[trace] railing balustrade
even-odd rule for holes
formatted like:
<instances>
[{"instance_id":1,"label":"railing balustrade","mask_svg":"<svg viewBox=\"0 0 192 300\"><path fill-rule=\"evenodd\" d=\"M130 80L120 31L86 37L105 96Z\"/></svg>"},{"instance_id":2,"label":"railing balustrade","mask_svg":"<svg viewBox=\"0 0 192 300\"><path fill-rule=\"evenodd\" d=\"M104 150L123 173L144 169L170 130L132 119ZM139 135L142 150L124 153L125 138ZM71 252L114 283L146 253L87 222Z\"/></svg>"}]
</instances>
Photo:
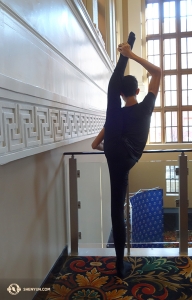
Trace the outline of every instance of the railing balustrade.
<instances>
[{"instance_id":1,"label":"railing balustrade","mask_svg":"<svg viewBox=\"0 0 192 300\"><path fill-rule=\"evenodd\" d=\"M148 154L154 153L158 154L167 153L179 153L178 162L179 167L177 171L179 178L179 199L177 200L177 204L179 207L179 255L188 255L188 178L188 174L187 155L184 154L187 152L192 152L192 149L168 149L164 150L146 150L142 152ZM71 254L76 255L78 254L78 241L79 237L78 222L78 204L79 206L78 197L78 188L77 179L78 175L77 164L77 160L74 156L84 155L103 155L105 152L65 152L64 155L67 156L72 156L69 159L69 183L70 205L70 221L71 243ZM129 195L129 184L127 190L127 195L126 200L128 205L126 205L127 209L127 218L127 255L130 255L131 242L130 239L131 235L131 231L129 219L130 214ZM89 224L86 225L89 226Z\"/></svg>"}]
</instances>

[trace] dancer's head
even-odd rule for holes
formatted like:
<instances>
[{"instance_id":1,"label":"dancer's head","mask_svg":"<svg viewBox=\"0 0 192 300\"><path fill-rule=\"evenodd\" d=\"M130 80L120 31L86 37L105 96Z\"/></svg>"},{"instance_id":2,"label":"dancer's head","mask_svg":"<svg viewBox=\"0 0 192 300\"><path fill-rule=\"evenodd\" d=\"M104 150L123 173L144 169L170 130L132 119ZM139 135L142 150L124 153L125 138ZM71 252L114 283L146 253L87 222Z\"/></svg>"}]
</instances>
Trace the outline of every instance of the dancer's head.
<instances>
[{"instance_id":1,"label":"dancer's head","mask_svg":"<svg viewBox=\"0 0 192 300\"><path fill-rule=\"evenodd\" d=\"M138 86L138 82L136 78L135 77L131 75L126 75L128 76L124 76L122 83L121 91L122 95L123 96L127 97L136 96L139 92Z\"/></svg>"}]
</instances>

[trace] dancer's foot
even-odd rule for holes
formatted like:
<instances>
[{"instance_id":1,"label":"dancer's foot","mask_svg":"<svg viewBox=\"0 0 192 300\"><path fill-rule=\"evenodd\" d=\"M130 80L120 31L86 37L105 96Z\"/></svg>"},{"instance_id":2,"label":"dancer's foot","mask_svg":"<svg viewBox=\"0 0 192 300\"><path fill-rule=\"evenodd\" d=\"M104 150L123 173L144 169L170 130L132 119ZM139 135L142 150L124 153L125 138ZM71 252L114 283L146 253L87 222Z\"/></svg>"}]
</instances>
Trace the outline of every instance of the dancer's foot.
<instances>
[{"instance_id":1,"label":"dancer's foot","mask_svg":"<svg viewBox=\"0 0 192 300\"><path fill-rule=\"evenodd\" d=\"M126 261L124 261L120 263L116 262L117 276L121 278L123 278L127 276L132 268L132 264Z\"/></svg>"}]
</instances>

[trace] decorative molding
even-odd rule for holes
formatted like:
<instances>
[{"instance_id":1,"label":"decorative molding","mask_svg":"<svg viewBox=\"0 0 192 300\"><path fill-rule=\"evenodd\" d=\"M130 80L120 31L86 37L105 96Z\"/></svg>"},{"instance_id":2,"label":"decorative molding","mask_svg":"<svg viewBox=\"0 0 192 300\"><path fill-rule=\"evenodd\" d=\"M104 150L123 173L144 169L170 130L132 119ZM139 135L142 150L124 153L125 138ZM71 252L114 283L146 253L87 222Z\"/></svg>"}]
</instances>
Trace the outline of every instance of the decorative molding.
<instances>
[{"instance_id":1,"label":"decorative molding","mask_svg":"<svg viewBox=\"0 0 192 300\"><path fill-rule=\"evenodd\" d=\"M10 101L0 101L0 164L4 164L10 161L44 151L59 147L63 145L92 137L100 131L104 124L105 118L104 116L96 115L90 112L80 112L70 109L61 109L30 104L21 103Z\"/></svg>"}]
</instances>

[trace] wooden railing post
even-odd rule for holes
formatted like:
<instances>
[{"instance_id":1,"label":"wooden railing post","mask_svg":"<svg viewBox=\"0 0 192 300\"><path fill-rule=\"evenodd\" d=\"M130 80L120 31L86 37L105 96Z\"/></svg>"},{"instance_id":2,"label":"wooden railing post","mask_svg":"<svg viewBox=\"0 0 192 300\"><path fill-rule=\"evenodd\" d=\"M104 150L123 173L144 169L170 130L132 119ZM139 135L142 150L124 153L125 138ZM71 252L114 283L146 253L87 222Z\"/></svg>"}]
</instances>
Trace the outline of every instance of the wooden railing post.
<instances>
[{"instance_id":1,"label":"wooden railing post","mask_svg":"<svg viewBox=\"0 0 192 300\"><path fill-rule=\"evenodd\" d=\"M72 156L69 160L69 181L70 201L70 224L71 244L71 254L73 255L77 255L78 253L78 201L77 182L77 164L76 160L73 155Z\"/></svg>"},{"instance_id":2,"label":"wooden railing post","mask_svg":"<svg viewBox=\"0 0 192 300\"><path fill-rule=\"evenodd\" d=\"M188 173L187 162L187 156L186 156L183 151L179 157L179 254L182 255L188 255L188 190L187 177Z\"/></svg>"}]
</instances>

